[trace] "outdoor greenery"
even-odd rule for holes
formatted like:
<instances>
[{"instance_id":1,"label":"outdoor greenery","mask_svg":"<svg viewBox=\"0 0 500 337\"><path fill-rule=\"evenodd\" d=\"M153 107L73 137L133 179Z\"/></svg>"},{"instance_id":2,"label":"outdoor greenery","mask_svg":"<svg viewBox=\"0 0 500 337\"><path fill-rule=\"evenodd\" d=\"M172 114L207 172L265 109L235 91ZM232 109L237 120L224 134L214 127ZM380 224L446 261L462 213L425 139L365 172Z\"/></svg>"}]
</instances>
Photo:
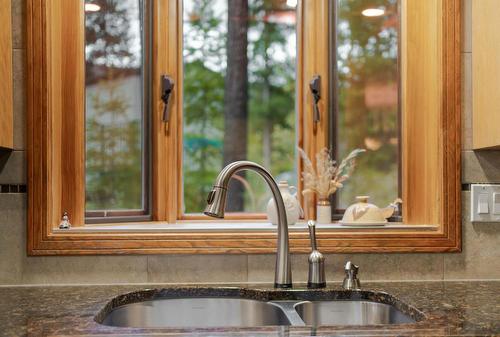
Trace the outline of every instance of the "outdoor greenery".
<instances>
[{"instance_id":1,"label":"outdoor greenery","mask_svg":"<svg viewBox=\"0 0 500 337\"><path fill-rule=\"evenodd\" d=\"M360 156L353 176L338 193L339 208L344 208L353 203L355 195L370 195L372 201L380 206L391 202L398 197L399 134L398 103L398 33L399 27L398 0L338 0L337 43L338 93L337 142L337 157L344 155L354 148L366 148L367 152ZM377 8L384 9L385 14L377 17L366 17L361 14L365 8ZM372 98L374 89L378 91L378 97Z\"/></svg>"},{"instance_id":2,"label":"outdoor greenery","mask_svg":"<svg viewBox=\"0 0 500 337\"><path fill-rule=\"evenodd\" d=\"M112 210L143 209L142 156L143 127L142 119L142 52L137 46L140 42L140 0L93 0L92 3L100 6L100 11L87 13L85 17L86 61L86 210Z\"/></svg>"},{"instance_id":3,"label":"outdoor greenery","mask_svg":"<svg viewBox=\"0 0 500 337\"><path fill-rule=\"evenodd\" d=\"M119 122L121 116L127 109L127 98L117 93L116 83L103 83L99 86L110 96L105 100L101 102L101 95L92 95L90 99L95 109L95 113L101 117L109 115L111 122L103 122L96 118L88 118L86 125L86 137L87 149L86 153L87 203L86 210L135 209L140 209L142 205L141 160L141 126L140 121L134 120L123 122Z\"/></svg>"},{"instance_id":4,"label":"outdoor greenery","mask_svg":"<svg viewBox=\"0 0 500 337\"><path fill-rule=\"evenodd\" d=\"M186 212L201 212L206 204L206 197L224 163L231 162L234 158L226 158L227 133L244 123L247 130L247 139L242 139L242 134L231 138L231 146L242 141L244 149L232 155L260 163L269 168L276 175L284 174L288 179L295 180L295 116L294 109L295 75L295 50L289 50L289 41L295 39L295 24L272 21L272 15L278 16L283 13L293 11L285 6L275 7L275 1L259 0L231 4L245 7L248 19L246 20L248 65L228 62L228 27L233 20L228 20L227 2L218 0L185 1L184 48L184 201ZM262 179L253 174L248 174L230 184L242 184L243 189L230 191L229 199L234 200L241 194L243 205L227 206L232 211L254 211L261 212L268 199L267 190ZM245 73L248 79L247 118L232 119L223 113L225 105L232 104L233 97L227 92L227 75L231 66L233 72Z\"/></svg>"},{"instance_id":5,"label":"outdoor greenery","mask_svg":"<svg viewBox=\"0 0 500 337\"><path fill-rule=\"evenodd\" d=\"M243 159L255 161L270 169L277 180L286 179L293 185L297 184L296 160L296 128L295 99L296 45L295 8L287 6L285 0L185 0L183 18L184 41L183 118L183 166L184 212L197 213L203 211L207 194L223 166L229 162ZM86 84L87 88L86 125L86 210L108 210L141 209L146 191L143 181L144 132L143 105L143 71L141 9L145 0L87 0L100 6L99 12L86 12ZM341 208L351 204L355 195L369 194L378 205L388 203L398 196L399 125L397 96L398 80L398 0L338 0L336 35L338 113L336 119L336 146L333 152L339 159L355 148L367 148L367 152L360 156L355 173L338 195L337 200ZM228 211L262 212L269 197L265 183L255 174L247 173L231 183ZM364 17L361 12L368 7L385 9L385 15L378 17Z\"/></svg>"}]
</instances>

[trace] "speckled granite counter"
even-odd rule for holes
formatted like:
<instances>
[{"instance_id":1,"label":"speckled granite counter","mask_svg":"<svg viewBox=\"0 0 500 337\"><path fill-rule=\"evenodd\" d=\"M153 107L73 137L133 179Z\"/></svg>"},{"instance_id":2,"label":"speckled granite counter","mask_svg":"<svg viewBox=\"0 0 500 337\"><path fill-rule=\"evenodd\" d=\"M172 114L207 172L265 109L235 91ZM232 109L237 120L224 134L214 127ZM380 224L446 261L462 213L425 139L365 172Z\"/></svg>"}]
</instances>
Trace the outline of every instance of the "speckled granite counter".
<instances>
[{"instance_id":1,"label":"speckled granite counter","mask_svg":"<svg viewBox=\"0 0 500 337\"><path fill-rule=\"evenodd\" d=\"M363 285L363 289L387 292L399 300L422 311L426 318L416 323L390 326L386 325L355 327L350 326L294 327L280 327L208 329L146 329L118 328L101 325L94 320L96 315L104 309L112 299L121 294L155 288L160 290L163 286L96 286L74 287L16 287L0 288L0 336L54 336L211 336L345 336L349 335L368 336L500 336L500 281L494 282L437 282L393 283L368 283ZM271 290L273 297L283 297L294 296L300 286L291 291L275 291L262 285L256 286L244 285L241 293L251 297L269 296ZM330 293L340 290L338 284L331 284L325 292ZM169 286L167 292L177 291L186 292L186 288ZM154 294L159 292L140 292L141 296ZM218 289L234 294L235 289ZM203 287L197 287L197 291L205 291Z\"/></svg>"}]
</instances>

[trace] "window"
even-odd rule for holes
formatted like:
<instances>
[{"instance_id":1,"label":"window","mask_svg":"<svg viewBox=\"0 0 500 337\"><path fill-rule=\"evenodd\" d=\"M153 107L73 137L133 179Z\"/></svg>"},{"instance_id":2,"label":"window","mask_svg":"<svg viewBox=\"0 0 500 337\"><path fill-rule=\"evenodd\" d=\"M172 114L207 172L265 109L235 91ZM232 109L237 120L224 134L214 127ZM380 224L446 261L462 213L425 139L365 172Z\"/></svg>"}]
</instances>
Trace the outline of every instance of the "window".
<instances>
[{"instance_id":1,"label":"window","mask_svg":"<svg viewBox=\"0 0 500 337\"><path fill-rule=\"evenodd\" d=\"M86 201L85 206L87 222L108 220L117 221L117 217L144 215L149 214L148 203L149 178L148 169L148 120L149 98L147 89L149 80L146 44L148 33L147 25L148 13L143 0L116 1L112 0L86 0L85 5L85 171Z\"/></svg>"},{"instance_id":2,"label":"window","mask_svg":"<svg viewBox=\"0 0 500 337\"><path fill-rule=\"evenodd\" d=\"M296 53L296 6L288 6L285 1L256 0L242 1L212 0L185 0L183 4L183 61L184 65L183 110L184 123L183 128L183 197L185 213L200 213L206 205L206 196L211 189L216 176L224 166L237 160L251 160L262 164L270 170L278 180L286 179L293 185L297 185L296 156L296 115L295 111ZM227 211L261 213L270 197L270 192L264 181L254 173L240 173L230 184Z\"/></svg>"},{"instance_id":3,"label":"window","mask_svg":"<svg viewBox=\"0 0 500 337\"><path fill-rule=\"evenodd\" d=\"M183 213L199 213L205 206L205 199L218 172L227 164L236 160L251 160L261 163L272 171L278 180L287 179L291 185L297 185L295 81L296 77L296 5L291 6L284 1L265 1L185 0L183 4L183 131ZM148 134L148 68L146 44L148 13L144 1L87 0L85 10L85 78L86 210L87 222L131 220L130 216L148 215ZM382 14L375 16L362 14L374 4L368 0L346 1L338 0L331 9L334 18L331 30L335 43L331 43L334 71L332 85L335 105L331 119L334 126L330 132L337 157L355 148L366 148L370 151L361 158L357 172L336 195L339 209L343 209L353 202L355 195L371 195L375 204L387 204L399 196L398 175L399 170L398 39L398 2L394 0L381 1L377 8ZM260 178L250 173L242 173L231 183L227 207L229 211L261 213L270 197L269 189ZM380 181L384 182L378 189L371 188Z\"/></svg>"},{"instance_id":4,"label":"window","mask_svg":"<svg viewBox=\"0 0 500 337\"><path fill-rule=\"evenodd\" d=\"M399 69L398 65L399 41L399 1L395 0L374 1L370 0L336 0L333 30L334 41L331 45L334 69L332 122L333 126L331 131L332 145L338 155L344 155L355 148L364 148L368 151L360 157L354 175L336 195L337 208L344 209L354 202L356 195L369 195L372 202L378 205L387 205L400 196L401 191L399 187L400 143Z\"/></svg>"},{"instance_id":5,"label":"window","mask_svg":"<svg viewBox=\"0 0 500 337\"><path fill-rule=\"evenodd\" d=\"M300 174L303 164L296 156L297 144L311 157L334 140L339 158L352 147L372 147L361 169L339 197L338 208L343 208L365 186L380 206L401 194L405 204L402 224L374 229L348 229L334 225L317 230L323 252L427 252L460 250L460 149L460 19L460 2L448 0L412 1L381 0L373 1L197 0L169 1L147 0L51 0L27 0L28 117L28 250L31 255L77 254L238 253L273 253L277 235L273 226L255 225L268 195L263 183L249 173L233 181L229 220L245 224L232 230L200 214L207 192L225 161L247 159L265 163L277 179L287 179L301 188ZM307 229L300 225L291 229L290 245L293 252L309 252ZM316 74L321 76L320 122L315 124L309 82ZM165 116L160 79L166 74L175 82ZM302 200L307 218L314 218L314 200ZM63 214L67 212L73 227L69 230L57 229ZM383 16L366 18L360 12L372 5ZM332 74L339 74L336 80L328 81ZM336 136L328 129L335 124ZM397 157L401 174L394 164Z\"/></svg>"}]
</instances>

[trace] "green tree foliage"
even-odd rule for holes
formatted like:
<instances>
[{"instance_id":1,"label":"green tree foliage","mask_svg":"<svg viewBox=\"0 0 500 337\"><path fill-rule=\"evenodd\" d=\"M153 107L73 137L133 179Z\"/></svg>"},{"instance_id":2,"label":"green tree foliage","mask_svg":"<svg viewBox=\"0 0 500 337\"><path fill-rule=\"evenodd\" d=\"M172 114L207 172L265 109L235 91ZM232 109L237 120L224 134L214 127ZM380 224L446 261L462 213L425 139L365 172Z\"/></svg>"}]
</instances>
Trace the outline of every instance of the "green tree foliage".
<instances>
[{"instance_id":1,"label":"green tree foliage","mask_svg":"<svg viewBox=\"0 0 500 337\"><path fill-rule=\"evenodd\" d=\"M225 33L221 30L222 20L214 14L214 0L193 1L193 10L189 14L190 29L185 32L184 65L184 165L184 201L186 210L193 212L200 212L206 202L206 197L221 166L222 141L224 124L222 113L224 106L224 73L221 65L224 61L225 49Z\"/></svg>"},{"instance_id":2,"label":"green tree foliage","mask_svg":"<svg viewBox=\"0 0 500 337\"><path fill-rule=\"evenodd\" d=\"M264 0L251 1L251 17L255 18L251 23L251 29L259 37L250 43L250 57L252 61L252 68L250 76L250 133L259 138L252 141L253 148L250 155L274 172L288 172L293 171L294 151L290 151L290 146L293 146L295 127L295 57L283 52L284 59L278 59L272 55L278 51L286 48L287 38L295 35L295 26L276 22L269 19L269 15L275 11L273 2ZM275 136L280 132L290 139L284 140Z\"/></svg>"},{"instance_id":3,"label":"green tree foliage","mask_svg":"<svg viewBox=\"0 0 500 337\"><path fill-rule=\"evenodd\" d=\"M102 94L95 94L90 98L97 117L88 119L86 123L86 141L87 145L86 156L87 210L140 209L142 203L141 166L141 123L137 120L130 121L123 123L115 121L129 108L126 98L118 90L118 82L104 82L99 85L100 89L107 94L105 99ZM107 122L99 121L104 118Z\"/></svg>"},{"instance_id":4,"label":"green tree foliage","mask_svg":"<svg viewBox=\"0 0 500 337\"><path fill-rule=\"evenodd\" d=\"M141 209L143 193L142 178L142 124L140 107L132 105L134 100L141 102L142 96L141 85L132 85L141 82L142 56L137 50L140 45L140 35L138 31L140 0L119 1L115 0L94 0L91 2L101 7L99 11L85 14L87 111L86 118L86 210ZM127 93L130 87L139 91Z\"/></svg>"},{"instance_id":5,"label":"green tree foliage","mask_svg":"<svg viewBox=\"0 0 500 337\"><path fill-rule=\"evenodd\" d=\"M399 127L397 102L391 105L367 106L366 91L368 87L386 89L392 86L397 90L398 82L398 0L339 0L338 5L337 44L338 66L338 91L339 95L338 110L338 154L346 153L354 148L367 147L369 151L359 158L357 169L353 177L341 192L341 208L353 202L355 195L366 194L371 195L374 201L380 204L388 203L398 197L398 160L399 152L397 143ZM361 14L365 8L381 8L385 10L385 15L378 17L366 17ZM370 148L370 142L377 143Z\"/></svg>"},{"instance_id":6,"label":"green tree foliage","mask_svg":"<svg viewBox=\"0 0 500 337\"><path fill-rule=\"evenodd\" d=\"M184 68L184 114L185 118L184 133L184 203L186 212L200 212L206 204L205 198L223 164L223 155L224 133L230 127L224 117L224 94L226 70L227 13L217 12L216 0L194 0L189 2L191 10L187 13L189 29L185 29ZM294 169L295 115L294 111L295 71L295 60L293 55L277 59L272 53L285 50L288 36L296 34L294 25L286 25L269 20L269 15L276 11L272 1L264 0L252 0L248 2L249 8L248 69L248 134L246 159L262 163L276 173L288 172L290 177ZM257 175L248 174L245 179L249 181L244 194L245 202L245 210L261 211L268 197L266 186ZM233 142L237 142L239 137L234 137Z\"/></svg>"}]
</instances>

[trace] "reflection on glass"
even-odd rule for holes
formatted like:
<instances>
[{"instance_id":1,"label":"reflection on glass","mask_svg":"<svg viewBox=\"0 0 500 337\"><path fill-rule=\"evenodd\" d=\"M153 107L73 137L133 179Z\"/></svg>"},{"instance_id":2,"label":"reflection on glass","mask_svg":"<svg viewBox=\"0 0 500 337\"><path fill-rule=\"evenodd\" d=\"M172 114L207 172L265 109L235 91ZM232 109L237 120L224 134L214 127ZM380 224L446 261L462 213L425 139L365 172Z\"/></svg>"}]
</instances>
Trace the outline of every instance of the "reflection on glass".
<instances>
[{"instance_id":1,"label":"reflection on glass","mask_svg":"<svg viewBox=\"0 0 500 337\"><path fill-rule=\"evenodd\" d=\"M389 203L398 197L399 133L398 75L398 41L399 21L397 0L337 0L336 44L338 78L337 85L337 153L341 158L354 148L366 148L367 152L360 156L353 176L337 196L338 208L343 209L354 202L355 195L371 195L371 201L381 206Z\"/></svg>"},{"instance_id":2,"label":"reflection on glass","mask_svg":"<svg viewBox=\"0 0 500 337\"><path fill-rule=\"evenodd\" d=\"M295 155L295 67L296 49L295 8L284 0L185 0L183 17L184 23L184 127L184 207L186 213L199 213L205 208L206 196L223 165L238 160L252 160L270 169L277 179L287 179L292 184L296 184ZM255 174L247 173L241 175L230 184L227 211L263 212L269 196L265 183Z\"/></svg>"},{"instance_id":3,"label":"reflection on glass","mask_svg":"<svg viewBox=\"0 0 500 337\"><path fill-rule=\"evenodd\" d=\"M86 96L86 211L105 210L140 210L144 209L143 156L143 61L141 21L142 11L142 0L85 0L85 42L86 70L85 74Z\"/></svg>"}]
</instances>

